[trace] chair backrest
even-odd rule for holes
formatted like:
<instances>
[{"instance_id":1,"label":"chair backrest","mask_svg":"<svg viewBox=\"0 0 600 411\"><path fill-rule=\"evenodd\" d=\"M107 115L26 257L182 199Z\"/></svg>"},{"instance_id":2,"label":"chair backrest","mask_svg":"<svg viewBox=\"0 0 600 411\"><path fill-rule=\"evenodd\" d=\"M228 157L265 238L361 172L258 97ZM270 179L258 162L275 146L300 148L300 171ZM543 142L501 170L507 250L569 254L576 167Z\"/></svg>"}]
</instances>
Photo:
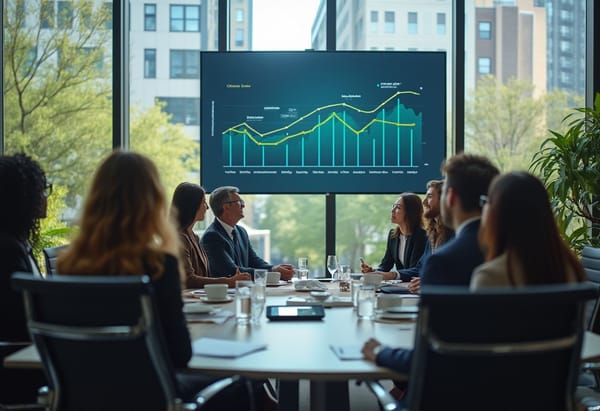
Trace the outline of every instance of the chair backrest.
<instances>
[{"instance_id":1,"label":"chair backrest","mask_svg":"<svg viewBox=\"0 0 600 411\"><path fill-rule=\"evenodd\" d=\"M133 409L156 410L170 410L178 407L175 376L166 351L154 309L152 287L147 276L64 276L56 275L44 280L22 273L15 273L12 278L13 287L23 291L30 333L41 357L50 387L53 392L52 409L68 410Z\"/></svg>"},{"instance_id":2,"label":"chair backrest","mask_svg":"<svg viewBox=\"0 0 600 411\"><path fill-rule=\"evenodd\" d=\"M581 261L588 276L588 280L598 284L600 284L600 248L589 247L587 246L583 248L582 253Z\"/></svg>"},{"instance_id":3,"label":"chair backrest","mask_svg":"<svg viewBox=\"0 0 600 411\"><path fill-rule=\"evenodd\" d=\"M589 282L590 282L600 289L600 248L589 247L585 246L582 251L581 262L585 270ZM588 326L588 330L596 333L600 333L600 293L595 302L590 302L586 308L586 319Z\"/></svg>"},{"instance_id":4,"label":"chair backrest","mask_svg":"<svg viewBox=\"0 0 600 411\"><path fill-rule=\"evenodd\" d=\"M44 248L43 251L45 261L46 271L46 275L48 276L56 274L56 264L58 253L62 250L69 246L67 245L62 245L48 248Z\"/></svg>"},{"instance_id":5,"label":"chair backrest","mask_svg":"<svg viewBox=\"0 0 600 411\"><path fill-rule=\"evenodd\" d=\"M475 410L574 410L574 394L579 367L583 330L583 310L585 301L596 297L596 288L589 284L566 284L515 289L496 289L474 292L453 287L433 286L423 289L420 299L420 310L416 333L408 396L409 409L420 411L446 409Z\"/></svg>"}]
</instances>

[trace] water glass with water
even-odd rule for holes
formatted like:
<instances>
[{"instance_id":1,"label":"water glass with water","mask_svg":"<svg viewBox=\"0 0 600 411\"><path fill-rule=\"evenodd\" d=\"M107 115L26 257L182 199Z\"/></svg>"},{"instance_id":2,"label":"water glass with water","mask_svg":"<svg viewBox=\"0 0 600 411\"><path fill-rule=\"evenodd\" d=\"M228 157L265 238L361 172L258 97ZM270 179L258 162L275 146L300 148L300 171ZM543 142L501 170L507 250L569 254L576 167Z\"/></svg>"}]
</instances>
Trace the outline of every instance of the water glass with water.
<instances>
[{"instance_id":1,"label":"water glass with water","mask_svg":"<svg viewBox=\"0 0 600 411\"><path fill-rule=\"evenodd\" d=\"M304 268L303 269L299 269L297 270L298 274L298 279L301 280L307 280L308 278L308 276L309 270Z\"/></svg>"},{"instance_id":2,"label":"water glass with water","mask_svg":"<svg viewBox=\"0 0 600 411\"><path fill-rule=\"evenodd\" d=\"M251 317L253 325L259 323L265 306L266 298L266 287L265 283L255 283L251 291Z\"/></svg>"},{"instance_id":3,"label":"water glass with water","mask_svg":"<svg viewBox=\"0 0 600 411\"><path fill-rule=\"evenodd\" d=\"M351 269L349 265L340 265L338 274L339 288L340 292L349 292L350 290Z\"/></svg>"},{"instance_id":4,"label":"water glass with water","mask_svg":"<svg viewBox=\"0 0 600 411\"><path fill-rule=\"evenodd\" d=\"M255 284L261 284L265 285L266 284L267 270L265 269L255 269L254 272L254 280Z\"/></svg>"},{"instance_id":5,"label":"water glass with water","mask_svg":"<svg viewBox=\"0 0 600 411\"><path fill-rule=\"evenodd\" d=\"M251 281L245 280L237 280L236 283L235 306L235 310L236 320L238 324L243 325L249 324L251 319L252 307L251 300L252 294L252 290L255 284Z\"/></svg>"},{"instance_id":6,"label":"water glass with water","mask_svg":"<svg viewBox=\"0 0 600 411\"><path fill-rule=\"evenodd\" d=\"M299 270L304 269L308 269L308 258L306 257L299 257L298 260L298 268Z\"/></svg>"},{"instance_id":7,"label":"water glass with water","mask_svg":"<svg viewBox=\"0 0 600 411\"><path fill-rule=\"evenodd\" d=\"M351 289L352 299L353 309L355 310L357 309L358 293L359 290L362 284L363 283L359 280L351 280Z\"/></svg>"},{"instance_id":8,"label":"water glass with water","mask_svg":"<svg viewBox=\"0 0 600 411\"><path fill-rule=\"evenodd\" d=\"M359 319L370 319L374 318L375 312L375 304L376 300L375 287L368 285L363 285L358 289L357 300L357 315Z\"/></svg>"}]
</instances>

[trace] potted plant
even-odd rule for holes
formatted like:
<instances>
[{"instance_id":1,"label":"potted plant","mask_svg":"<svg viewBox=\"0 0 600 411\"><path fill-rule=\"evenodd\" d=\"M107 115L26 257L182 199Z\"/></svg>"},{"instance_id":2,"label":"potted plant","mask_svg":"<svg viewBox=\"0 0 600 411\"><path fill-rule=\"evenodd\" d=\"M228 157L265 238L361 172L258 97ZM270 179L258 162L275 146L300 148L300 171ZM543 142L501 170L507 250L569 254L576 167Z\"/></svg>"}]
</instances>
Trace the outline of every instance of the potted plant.
<instances>
[{"instance_id":1,"label":"potted plant","mask_svg":"<svg viewBox=\"0 0 600 411\"><path fill-rule=\"evenodd\" d=\"M576 108L562 120L567 128L564 132L550 130L551 136L544 140L538 152L534 155L531 170L539 175L548 190L555 212L560 230L573 249L578 252L586 245L600 247L600 209L599 205L600 191L600 92L595 98L593 107Z\"/></svg>"}]
</instances>

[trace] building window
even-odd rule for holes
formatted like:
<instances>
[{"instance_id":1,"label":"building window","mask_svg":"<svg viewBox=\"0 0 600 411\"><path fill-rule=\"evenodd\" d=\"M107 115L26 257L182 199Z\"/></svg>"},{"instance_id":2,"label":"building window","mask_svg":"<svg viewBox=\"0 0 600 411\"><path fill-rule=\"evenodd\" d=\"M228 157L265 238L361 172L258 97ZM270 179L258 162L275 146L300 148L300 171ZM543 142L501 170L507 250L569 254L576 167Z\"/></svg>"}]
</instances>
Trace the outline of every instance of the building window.
<instances>
[{"instance_id":1,"label":"building window","mask_svg":"<svg viewBox=\"0 0 600 411\"><path fill-rule=\"evenodd\" d=\"M184 5L170 5L170 31L175 32L200 32L200 6Z\"/></svg>"},{"instance_id":2,"label":"building window","mask_svg":"<svg viewBox=\"0 0 600 411\"><path fill-rule=\"evenodd\" d=\"M113 26L112 21L113 23L112 12L112 3L108 2L104 2L102 5L103 9L106 14L107 18L104 25L105 29L110 30L112 30Z\"/></svg>"},{"instance_id":3,"label":"building window","mask_svg":"<svg viewBox=\"0 0 600 411\"><path fill-rule=\"evenodd\" d=\"M40 14L41 28L46 29L54 28L55 22L55 9L53 1L43 1L40 10Z\"/></svg>"},{"instance_id":4,"label":"building window","mask_svg":"<svg viewBox=\"0 0 600 411\"><path fill-rule=\"evenodd\" d=\"M387 33L395 33L395 12L391 11L387 11L385 12L384 13L384 32Z\"/></svg>"},{"instance_id":5,"label":"building window","mask_svg":"<svg viewBox=\"0 0 600 411\"><path fill-rule=\"evenodd\" d=\"M244 9L240 8L237 8L236 11L235 15L235 19L237 23L243 23L244 21Z\"/></svg>"},{"instance_id":6,"label":"building window","mask_svg":"<svg viewBox=\"0 0 600 411\"><path fill-rule=\"evenodd\" d=\"M156 78L156 49L144 49L144 78Z\"/></svg>"},{"instance_id":7,"label":"building window","mask_svg":"<svg viewBox=\"0 0 600 411\"><path fill-rule=\"evenodd\" d=\"M60 29L71 29L73 26L73 5L72 1L57 1L57 27Z\"/></svg>"},{"instance_id":8,"label":"building window","mask_svg":"<svg viewBox=\"0 0 600 411\"><path fill-rule=\"evenodd\" d=\"M417 34L418 30L418 16L416 12L408 12L408 34Z\"/></svg>"},{"instance_id":9,"label":"building window","mask_svg":"<svg viewBox=\"0 0 600 411\"><path fill-rule=\"evenodd\" d=\"M99 73L103 70L104 66L103 54L102 53L100 48L96 47L83 47L81 52L87 56L91 56L92 57L94 66L98 73Z\"/></svg>"},{"instance_id":10,"label":"building window","mask_svg":"<svg viewBox=\"0 0 600 411\"><path fill-rule=\"evenodd\" d=\"M479 39L486 40L490 40L491 38L491 22L487 21L483 21L478 24Z\"/></svg>"},{"instance_id":11,"label":"building window","mask_svg":"<svg viewBox=\"0 0 600 411\"><path fill-rule=\"evenodd\" d=\"M378 11L371 11L370 14L370 32L376 33L378 30Z\"/></svg>"},{"instance_id":12,"label":"building window","mask_svg":"<svg viewBox=\"0 0 600 411\"><path fill-rule=\"evenodd\" d=\"M482 75L487 74L491 74L491 59L487 57L480 57L478 60L478 73Z\"/></svg>"},{"instance_id":13,"label":"building window","mask_svg":"<svg viewBox=\"0 0 600 411\"><path fill-rule=\"evenodd\" d=\"M170 78L177 79L198 79L200 71L200 50L170 50Z\"/></svg>"},{"instance_id":14,"label":"building window","mask_svg":"<svg viewBox=\"0 0 600 411\"><path fill-rule=\"evenodd\" d=\"M236 47L240 47L244 46L244 29L236 29L235 32L235 45Z\"/></svg>"},{"instance_id":15,"label":"building window","mask_svg":"<svg viewBox=\"0 0 600 411\"><path fill-rule=\"evenodd\" d=\"M445 35L446 33L446 14L444 13L437 13L436 18L437 22L436 26L438 35Z\"/></svg>"},{"instance_id":16,"label":"building window","mask_svg":"<svg viewBox=\"0 0 600 411\"><path fill-rule=\"evenodd\" d=\"M144 4L144 31L156 31L156 4Z\"/></svg>"},{"instance_id":17,"label":"building window","mask_svg":"<svg viewBox=\"0 0 600 411\"><path fill-rule=\"evenodd\" d=\"M170 122L173 123L195 126L200 124L199 118L200 110L200 98L170 97L157 97L157 101L166 103L163 109L166 113L171 114Z\"/></svg>"}]
</instances>

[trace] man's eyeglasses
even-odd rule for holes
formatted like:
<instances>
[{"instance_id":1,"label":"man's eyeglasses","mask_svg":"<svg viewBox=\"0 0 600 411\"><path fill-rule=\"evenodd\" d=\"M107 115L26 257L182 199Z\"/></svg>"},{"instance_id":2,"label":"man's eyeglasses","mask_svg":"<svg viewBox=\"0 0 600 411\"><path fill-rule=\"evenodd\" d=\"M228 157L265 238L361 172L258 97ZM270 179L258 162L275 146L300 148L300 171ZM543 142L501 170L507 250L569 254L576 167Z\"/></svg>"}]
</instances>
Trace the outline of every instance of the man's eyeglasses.
<instances>
[{"instance_id":1,"label":"man's eyeglasses","mask_svg":"<svg viewBox=\"0 0 600 411\"><path fill-rule=\"evenodd\" d=\"M48 197L52 194L53 190L53 187L51 183L46 183L43 193L44 197Z\"/></svg>"},{"instance_id":2,"label":"man's eyeglasses","mask_svg":"<svg viewBox=\"0 0 600 411\"><path fill-rule=\"evenodd\" d=\"M241 199L237 200L233 200L224 202L224 204L237 203L241 206L239 207L245 207L245 201Z\"/></svg>"},{"instance_id":3,"label":"man's eyeglasses","mask_svg":"<svg viewBox=\"0 0 600 411\"><path fill-rule=\"evenodd\" d=\"M479 204L482 209L487 203L488 205L488 196L486 195L481 195L479 199Z\"/></svg>"}]
</instances>

